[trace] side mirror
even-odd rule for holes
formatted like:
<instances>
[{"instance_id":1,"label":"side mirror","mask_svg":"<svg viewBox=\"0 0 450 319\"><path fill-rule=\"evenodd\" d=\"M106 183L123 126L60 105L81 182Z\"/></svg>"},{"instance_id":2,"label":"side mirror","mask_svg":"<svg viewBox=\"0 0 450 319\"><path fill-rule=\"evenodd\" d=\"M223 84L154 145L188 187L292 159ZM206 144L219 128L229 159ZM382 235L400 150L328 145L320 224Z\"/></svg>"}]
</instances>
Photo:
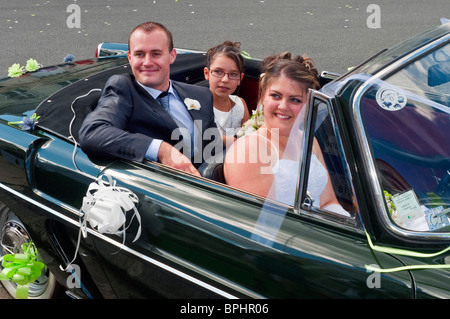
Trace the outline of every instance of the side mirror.
<instances>
[{"instance_id":1,"label":"side mirror","mask_svg":"<svg viewBox=\"0 0 450 319\"><path fill-rule=\"evenodd\" d=\"M128 44L120 43L110 43L106 42L104 43L100 43L97 47L96 54L95 56L99 58L116 57L125 57L127 56Z\"/></svg>"}]
</instances>

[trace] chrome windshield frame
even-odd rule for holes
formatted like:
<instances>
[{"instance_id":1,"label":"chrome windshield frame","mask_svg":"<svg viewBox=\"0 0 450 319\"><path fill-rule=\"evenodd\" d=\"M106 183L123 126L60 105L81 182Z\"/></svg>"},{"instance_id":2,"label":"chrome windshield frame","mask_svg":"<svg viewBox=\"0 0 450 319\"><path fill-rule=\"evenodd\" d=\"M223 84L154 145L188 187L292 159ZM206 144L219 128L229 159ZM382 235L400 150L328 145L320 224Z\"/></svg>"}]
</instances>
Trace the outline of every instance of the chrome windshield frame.
<instances>
[{"instance_id":1,"label":"chrome windshield frame","mask_svg":"<svg viewBox=\"0 0 450 319\"><path fill-rule=\"evenodd\" d=\"M444 44L450 41L450 34L446 34L441 37L411 52L375 74L358 88L353 98L352 109L353 122L355 127L356 137L358 144L362 146L363 165L370 178L369 184L372 195L375 199L375 204L377 212L384 227L394 234L410 239L427 240L429 241L434 240L440 241L450 239L450 233L417 231L404 229L398 226L389 218L389 214L386 208L383 191L381 188L377 175L377 170L373 159L374 157L368 141L368 137L365 132L364 126L361 115L361 100L364 95L376 82L381 81L389 75L402 67L411 63L427 53L432 51Z\"/></svg>"}]
</instances>

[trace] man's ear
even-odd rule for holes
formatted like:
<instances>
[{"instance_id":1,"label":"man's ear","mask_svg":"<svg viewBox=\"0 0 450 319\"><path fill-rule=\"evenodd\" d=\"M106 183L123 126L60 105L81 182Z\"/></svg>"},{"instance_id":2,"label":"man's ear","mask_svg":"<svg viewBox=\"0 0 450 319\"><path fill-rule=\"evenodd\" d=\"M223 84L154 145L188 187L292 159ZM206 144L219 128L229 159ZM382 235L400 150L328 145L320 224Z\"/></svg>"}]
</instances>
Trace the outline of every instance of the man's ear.
<instances>
[{"instance_id":1,"label":"man's ear","mask_svg":"<svg viewBox=\"0 0 450 319\"><path fill-rule=\"evenodd\" d=\"M176 49L174 47L170 53L170 64L174 63L175 60L177 55Z\"/></svg>"}]
</instances>

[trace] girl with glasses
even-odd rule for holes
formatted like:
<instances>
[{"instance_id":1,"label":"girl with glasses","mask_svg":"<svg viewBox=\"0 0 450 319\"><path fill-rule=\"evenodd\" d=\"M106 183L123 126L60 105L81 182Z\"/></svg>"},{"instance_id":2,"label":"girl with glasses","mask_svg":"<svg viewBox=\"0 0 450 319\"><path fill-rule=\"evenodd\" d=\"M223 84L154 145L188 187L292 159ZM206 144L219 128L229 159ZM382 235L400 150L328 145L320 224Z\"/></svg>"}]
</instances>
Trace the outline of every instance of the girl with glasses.
<instances>
[{"instance_id":1,"label":"girl with glasses","mask_svg":"<svg viewBox=\"0 0 450 319\"><path fill-rule=\"evenodd\" d=\"M209 81L210 89L213 95L213 101L215 121L226 145L230 145L235 139L237 132L241 127L244 122L248 120L249 114L245 101L237 95L233 95L243 79L244 73L244 61L241 54L239 42L224 41L224 42L209 49L207 53L207 62L204 71L205 79Z\"/></svg>"}]
</instances>

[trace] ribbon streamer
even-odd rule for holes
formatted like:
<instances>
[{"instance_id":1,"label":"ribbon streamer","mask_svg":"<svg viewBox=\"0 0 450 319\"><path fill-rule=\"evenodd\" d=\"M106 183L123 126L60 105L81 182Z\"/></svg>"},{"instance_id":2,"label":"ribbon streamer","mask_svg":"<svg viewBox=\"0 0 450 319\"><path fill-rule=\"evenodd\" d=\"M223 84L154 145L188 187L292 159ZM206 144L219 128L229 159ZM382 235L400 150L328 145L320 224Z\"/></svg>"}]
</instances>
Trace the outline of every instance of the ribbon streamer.
<instances>
[{"instance_id":1,"label":"ribbon streamer","mask_svg":"<svg viewBox=\"0 0 450 319\"><path fill-rule=\"evenodd\" d=\"M366 235L369 245L372 250L384 253L398 255L422 258L429 258L438 256L447 252L450 250L450 246L444 249L435 253L429 253L429 254L395 248L389 247L384 247L378 246L374 246L369 235L366 230ZM374 267L369 265L365 265L365 268L370 271L384 273L400 271L408 270L429 269L450 269L450 264L440 264L436 265L414 265L385 269Z\"/></svg>"},{"instance_id":2,"label":"ribbon streamer","mask_svg":"<svg viewBox=\"0 0 450 319\"><path fill-rule=\"evenodd\" d=\"M0 280L10 280L17 284L16 294L16 298L21 299L27 299L30 284L35 282L37 278L41 277L42 272L46 267L44 263L37 261L37 250L34 244L32 242L28 243L24 243L22 246L23 254L10 254L4 255L1 259L2 268L4 268L0 274Z\"/></svg>"}]
</instances>

